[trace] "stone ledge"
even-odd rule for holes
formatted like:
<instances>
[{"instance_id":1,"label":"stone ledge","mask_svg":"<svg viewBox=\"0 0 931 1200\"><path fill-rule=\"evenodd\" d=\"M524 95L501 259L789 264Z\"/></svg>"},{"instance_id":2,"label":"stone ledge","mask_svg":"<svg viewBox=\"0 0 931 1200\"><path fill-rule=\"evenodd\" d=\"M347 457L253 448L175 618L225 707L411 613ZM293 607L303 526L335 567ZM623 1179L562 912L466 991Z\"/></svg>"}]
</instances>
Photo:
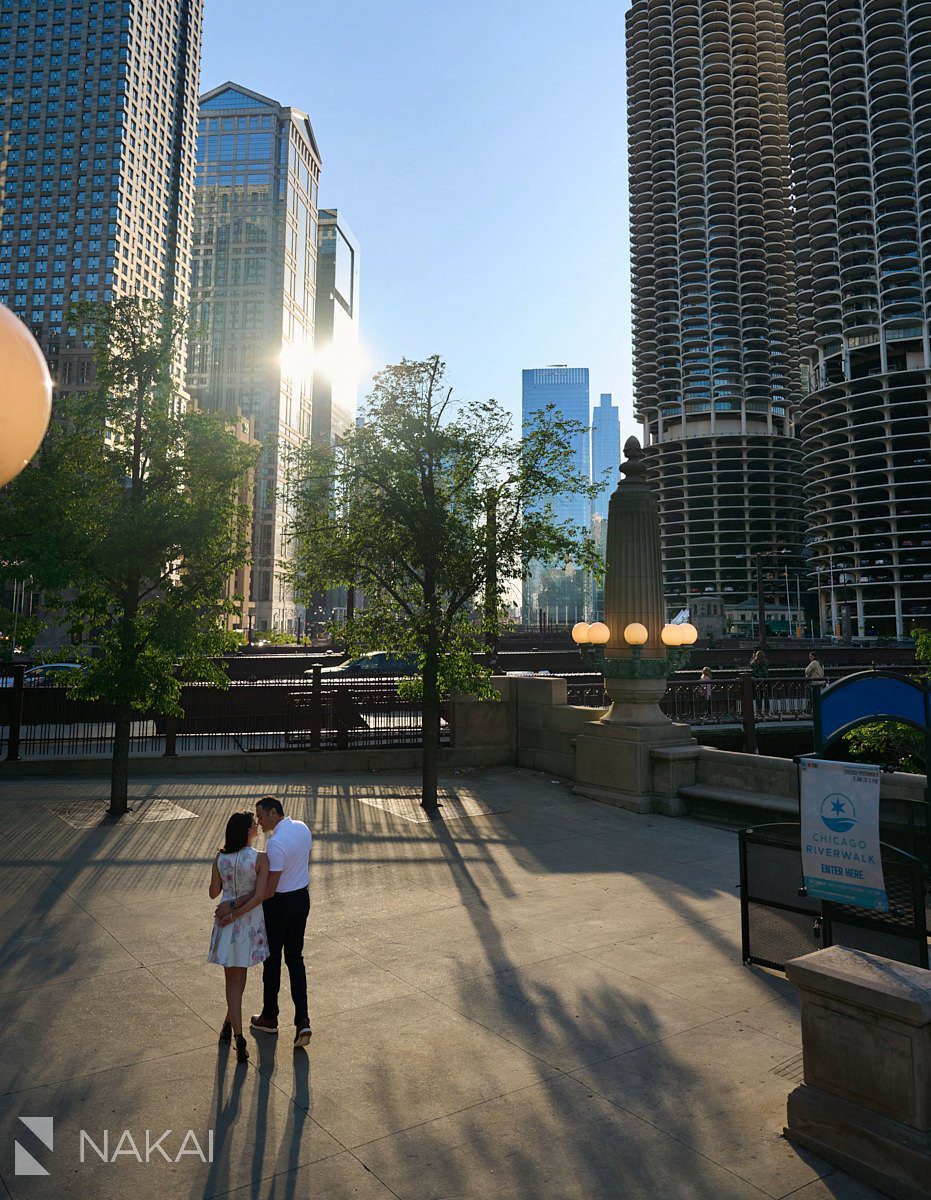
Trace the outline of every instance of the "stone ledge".
<instances>
[{"instance_id":1,"label":"stone ledge","mask_svg":"<svg viewBox=\"0 0 931 1200\"><path fill-rule=\"evenodd\" d=\"M745 810L750 809L798 820L798 803L787 797L770 793L759 793L737 788L721 787L700 783L682 786L679 793L687 802L692 800Z\"/></svg>"},{"instance_id":2,"label":"stone ledge","mask_svg":"<svg viewBox=\"0 0 931 1200\"><path fill-rule=\"evenodd\" d=\"M868 953L839 946L833 946L792 960L786 964L786 975L799 989L848 1005L893 1018L908 1025L919 1027L931 1024L931 972L919 967L891 961Z\"/></svg>"}]
</instances>

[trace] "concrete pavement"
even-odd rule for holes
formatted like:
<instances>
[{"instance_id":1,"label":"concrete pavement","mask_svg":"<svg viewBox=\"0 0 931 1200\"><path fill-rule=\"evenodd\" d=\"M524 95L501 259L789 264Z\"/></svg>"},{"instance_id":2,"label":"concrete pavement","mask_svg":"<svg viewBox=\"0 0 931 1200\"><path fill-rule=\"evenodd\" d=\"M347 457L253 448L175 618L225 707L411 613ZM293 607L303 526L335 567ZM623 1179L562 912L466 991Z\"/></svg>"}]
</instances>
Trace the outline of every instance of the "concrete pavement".
<instances>
[{"instance_id":1,"label":"concrete pavement","mask_svg":"<svg viewBox=\"0 0 931 1200\"><path fill-rule=\"evenodd\" d=\"M864 1200L877 1194L781 1139L786 1096L799 1077L800 1040L793 990L781 976L740 965L737 842L734 832L684 820L634 815L571 795L566 785L526 770L448 776L446 822L417 823L415 776L355 775L144 779L133 784L137 819L116 826L101 821L107 784L100 780L0 780L0 811L6 836L0 854L0 982L5 1018L0 1030L0 1179L11 1198L309 1197L330 1200L617 1200L630 1198ZM215 1041L224 1011L221 970L205 963L213 905L207 896L210 863L229 815L270 790L313 828L312 905L306 945L314 1036L306 1053L291 1049L285 983L281 1039L251 1040L252 1061L242 1068ZM14 1140L50 1174L14 1174ZM19 1118L54 1117L52 1149ZM250 972L246 1012L260 1007L260 969ZM145 1146L172 1130L144 1163Z\"/></svg>"}]
</instances>

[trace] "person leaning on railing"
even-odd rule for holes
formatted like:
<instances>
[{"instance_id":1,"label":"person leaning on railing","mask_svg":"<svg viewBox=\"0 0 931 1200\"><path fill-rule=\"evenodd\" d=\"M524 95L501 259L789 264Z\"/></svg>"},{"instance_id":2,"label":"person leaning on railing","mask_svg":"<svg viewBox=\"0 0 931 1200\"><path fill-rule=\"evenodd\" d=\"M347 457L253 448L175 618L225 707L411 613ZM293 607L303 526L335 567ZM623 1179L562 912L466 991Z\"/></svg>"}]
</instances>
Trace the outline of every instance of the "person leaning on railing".
<instances>
[{"instance_id":1,"label":"person leaning on railing","mask_svg":"<svg viewBox=\"0 0 931 1200\"><path fill-rule=\"evenodd\" d=\"M824 686L826 679L825 671L815 652L813 650L809 655L809 660L804 672L806 680L812 689L816 688L820 688ZM809 695L807 709L809 712L812 706Z\"/></svg>"},{"instance_id":2,"label":"person leaning on railing","mask_svg":"<svg viewBox=\"0 0 931 1200\"><path fill-rule=\"evenodd\" d=\"M825 671L817 656L813 650L809 655L809 660L804 673L807 680L811 683L819 682L825 680Z\"/></svg>"}]
</instances>

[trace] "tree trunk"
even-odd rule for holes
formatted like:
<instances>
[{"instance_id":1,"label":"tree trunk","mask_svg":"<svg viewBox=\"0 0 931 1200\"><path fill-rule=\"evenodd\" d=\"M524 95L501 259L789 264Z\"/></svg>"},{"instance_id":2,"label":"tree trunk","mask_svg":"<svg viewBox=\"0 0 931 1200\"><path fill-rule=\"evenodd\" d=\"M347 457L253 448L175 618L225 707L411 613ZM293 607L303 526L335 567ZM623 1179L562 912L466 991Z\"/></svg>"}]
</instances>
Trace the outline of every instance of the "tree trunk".
<instances>
[{"instance_id":1,"label":"tree trunk","mask_svg":"<svg viewBox=\"0 0 931 1200\"><path fill-rule=\"evenodd\" d=\"M121 706L117 711L115 723L111 772L111 786L109 816L123 816L128 810L128 787L130 742L132 715L130 710Z\"/></svg>"},{"instance_id":2,"label":"tree trunk","mask_svg":"<svg viewBox=\"0 0 931 1200\"><path fill-rule=\"evenodd\" d=\"M437 650L431 649L425 654L423 677L422 735L423 743L422 770L422 793L421 806L432 815L439 815L438 793L438 780L440 737L440 705L438 679L439 655Z\"/></svg>"},{"instance_id":3,"label":"tree trunk","mask_svg":"<svg viewBox=\"0 0 931 1200\"><path fill-rule=\"evenodd\" d=\"M111 777L111 795L109 812L110 816L121 816L128 811L128 786L130 741L133 707L130 698L130 682L136 669L136 653L135 622L138 614L140 581L137 575L128 580L124 595L123 611L119 621L119 692L115 707L115 721Z\"/></svg>"}]
</instances>

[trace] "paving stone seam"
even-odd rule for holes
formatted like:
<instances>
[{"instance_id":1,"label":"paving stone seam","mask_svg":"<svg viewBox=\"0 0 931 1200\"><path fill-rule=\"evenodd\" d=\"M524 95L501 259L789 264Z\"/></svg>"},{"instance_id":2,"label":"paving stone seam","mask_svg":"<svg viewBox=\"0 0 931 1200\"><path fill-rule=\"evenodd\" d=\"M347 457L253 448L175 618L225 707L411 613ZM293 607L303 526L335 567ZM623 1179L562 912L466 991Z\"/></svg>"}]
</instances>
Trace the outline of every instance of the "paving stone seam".
<instances>
[{"instance_id":1,"label":"paving stone seam","mask_svg":"<svg viewBox=\"0 0 931 1200\"><path fill-rule=\"evenodd\" d=\"M280 1179L285 1180L290 1176L295 1175L301 1170L312 1167L322 1162L330 1160L343 1154L347 1154L356 1160L365 1172L375 1178L387 1192L398 1200L404 1199L396 1192L370 1168L360 1161L351 1149L346 1148L316 1160L311 1164L305 1164L289 1170L262 1177L245 1185L241 1184L234 1188L224 1192L204 1194L203 1200L223 1200L244 1192L246 1188L252 1189L252 1196L256 1195L254 1190L257 1184L266 1184Z\"/></svg>"},{"instance_id":2,"label":"paving stone seam","mask_svg":"<svg viewBox=\"0 0 931 1200\"><path fill-rule=\"evenodd\" d=\"M635 1117L661 1134L670 1138L689 1150L753 1189L762 1197L768 1197L772 1200L782 1200L803 1189L798 1188L788 1193L773 1193L761 1187L731 1167L716 1160L696 1146L680 1137L671 1131L663 1128L650 1119L639 1114L600 1092L592 1085L582 1083L583 1086L629 1116ZM835 1173L833 1167L824 1162L825 1174L817 1174L813 1180L807 1181L802 1187L806 1187Z\"/></svg>"},{"instance_id":3,"label":"paving stone seam","mask_svg":"<svg viewBox=\"0 0 931 1200\"><path fill-rule=\"evenodd\" d=\"M128 974L138 970L147 969L135 959L135 965L126 965L115 969L70 976L66 979L51 980L10 989L0 988L0 997L13 997L57 986L70 986L75 983L96 979L104 979L123 974Z\"/></svg>"},{"instance_id":4,"label":"paving stone seam","mask_svg":"<svg viewBox=\"0 0 931 1200\"><path fill-rule=\"evenodd\" d=\"M136 1059L123 1063L112 1064L105 1067L80 1072L74 1075L44 1081L22 1088L13 1088L0 1092L0 1099L11 1096L21 1095L47 1087L55 1087L114 1071L124 1070L132 1067L145 1066L195 1052L213 1046L214 1042L210 1040L201 1045L192 1045L182 1050Z\"/></svg>"},{"instance_id":5,"label":"paving stone seam","mask_svg":"<svg viewBox=\"0 0 931 1200\"><path fill-rule=\"evenodd\" d=\"M631 1116L636 1117L699 1155L744 1182L772 1200L783 1200L815 1182L836 1173L835 1168L824 1160L819 1160L824 1168L823 1173L816 1174L814 1179L808 1181L800 1187L788 1192L773 1193L763 1188L736 1170L716 1160L695 1145L669 1130L662 1127L648 1117L640 1114L628 1108L615 1099L599 1091L594 1085L578 1080L582 1085L609 1102L615 1107ZM594 1065L603 1065L607 1060L603 1060L598 1064L590 1064L568 1073L574 1078ZM612 1057L621 1058L630 1053L645 1048L637 1047ZM668 1036L681 1036L681 1030L679 1035L673 1034ZM818 1156L808 1154L809 1158ZM688 1029L685 1033L692 1033ZM658 1041L668 1040L664 1038ZM763 1035L769 1037L772 1035Z\"/></svg>"},{"instance_id":6,"label":"paving stone seam","mask_svg":"<svg viewBox=\"0 0 931 1200\"><path fill-rule=\"evenodd\" d=\"M782 1200L761 1189L729 1168L719 1163L679 1138L605 1096L592 1086L577 1079L572 1073L560 1071L556 1074L490 1098L480 1100L437 1118L430 1119L357 1145L353 1148L359 1155L367 1148L395 1137L475 1109L499 1099L515 1096L522 1092L549 1085L560 1079L570 1080L582 1090L605 1101L638 1123L652 1129L662 1137L668 1137L721 1170L751 1187L761 1197L769 1197L773 1200ZM379 1178L373 1169L366 1168Z\"/></svg>"}]
</instances>

